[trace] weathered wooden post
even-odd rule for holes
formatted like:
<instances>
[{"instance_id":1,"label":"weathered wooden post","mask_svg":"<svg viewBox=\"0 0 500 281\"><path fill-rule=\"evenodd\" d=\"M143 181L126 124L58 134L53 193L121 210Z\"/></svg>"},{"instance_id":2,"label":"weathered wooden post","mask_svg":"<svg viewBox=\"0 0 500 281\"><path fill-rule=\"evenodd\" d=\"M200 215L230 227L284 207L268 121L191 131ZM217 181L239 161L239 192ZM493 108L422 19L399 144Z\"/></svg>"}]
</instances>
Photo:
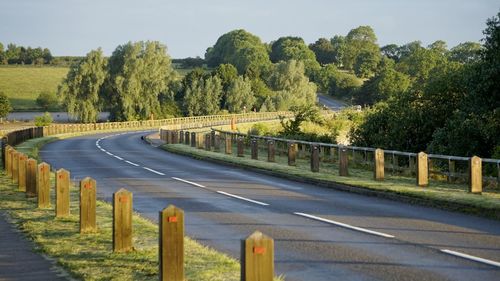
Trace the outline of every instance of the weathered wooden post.
<instances>
[{"instance_id":1,"label":"weathered wooden post","mask_svg":"<svg viewBox=\"0 0 500 281\"><path fill-rule=\"evenodd\" d=\"M166 136L167 138L166 143L168 144L172 144L172 131L168 130L166 130Z\"/></svg>"},{"instance_id":2,"label":"weathered wooden post","mask_svg":"<svg viewBox=\"0 0 500 281\"><path fill-rule=\"evenodd\" d=\"M12 157L14 149L13 148L9 146L6 151L6 166L7 176L10 178L12 178Z\"/></svg>"},{"instance_id":3,"label":"weathered wooden post","mask_svg":"<svg viewBox=\"0 0 500 281\"><path fill-rule=\"evenodd\" d=\"M17 183L18 182L18 178L19 160L19 156L21 153L14 150L12 160L12 179L13 183Z\"/></svg>"},{"instance_id":4,"label":"weathered wooden post","mask_svg":"<svg viewBox=\"0 0 500 281\"><path fill-rule=\"evenodd\" d=\"M251 142L251 159L258 160L258 140L256 139L252 139Z\"/></svg>"},{"instance_id":5,"label":"weathered wooden post","mask_svg":"<svg viewBox=\"0 0 500 281\"><path fill-rule=\"evenodd\" d=\"M234 131L236 130L236 117L233 116L231 120L231 130Z\"/></svg>"},{"instance_id":6,"label":"weathered wooden post","mask_svg":"<svg viewBox=\"0 0 500 281\"><path fill-rule=\"evenodd\" d=\"M228 154L232 154L232 142L231 135L226 133L225 136L225 153Z\"/></svg>"},{"instance_id":7,"label":"weathered wooden post","mask_svg":"<svg viewBox=\"0 0 500 281\"><path fill-rule=\"evenodd\" d=\"M476 156L474 156L470 158L469 163L469 168L470 172L469 179L469 192L474 193L481 194L482 192L482 159Z\"/></svg>"},{"instance_id":8,"label":"weathered wooden post","mask_svg":"<svg viewBox=\"0 0 500 281\"><path fill-rule=\"evenodd\" d=\"M159 212L159 256L160 276L160 280L165 281L184 281L184 211L172 205Z\"/></svg>"},{"instance_id":9,"label":"weathered wooden post","mask_svg":"<svg viewBox=\"0 0 500 281\"><path fill-rule=\"evenodd\" d=\"M258 231L257 231L241 242L241 281L272 281L274 277L274 240Z\"/></svg>"},{"instance_id":10,"label":"weathered wooden post","mask_svg":"<svg viewBox=\"0 0 500 281\"><path fill-rule=\"evenodd\" d=\"M316 144L312 144L311 147L311 160L310 158L311 170L313 172L319 172L319 154L320 150L318 145Z\"/></svg>"},{"instance_id":11,"label":"weathered wooden post","mask_svg":"<svg viewBox=\"0 0 500 281\"><path fill-rule=\"evenodd\" d=\"M172 143L174 144L178 144L179 142L179 131L175 130L173 131L172 132Z\"/></svg>"},{"instance_id":12,"label":"weathered wooden post","mask_svg":"<svg viewBox=\"0 0 500 281\"><path fill-rule=\"evenodd\" d=\"M448 173L447 180L448 182L452 182L455 175L455 170L456 172L455 165L455 161L451 160L449 160L448 165Z\"/></svg>"},{"instance_id":13,"label":"weathered wooden post","mask_svg":"<svg viewBox=\"0 0 500 281\"><path fill-rule=\"evenodd\" d=\"M61 218L66 217L70 215L70 192L69 188L70 184L70 174L67 170L63 169L59 169L56 173L56 188L55 192L56 200L56 206L55 208L56 218Z\"/></svg>"},{"instance_id":14,"label":"weathered wooden post","mask_svg":"<svg viewBox=\"0 0 500 281\"><path fill-rule=\"evenodd\" d=\"M347 176L349 175L348 170L348 152L347 148L343 146L339 146L338 150L339 150L338 156L339 154L339 176Z\"/></svg>"},{"instance_id":15,"label":"weathered wooden post","mask_svg":"<svg viewBox=\"0 0 500 281\"><path fill-rule=\"evenodd\" d=\"M184 144L185 140L184 141L185 137L185 134L183 130L179 131L179 142L180 144Z\"/></svg>"},{"instance_id":16,"label":"weathered wooden post","mask_svg":"<svg viewBox=\"0 0 500 281\"><path fill-rule=\"evenodd\" d=\"M376 149L374 155L374 179L380 181L384 180L384 150L380 149Z\"/></svg>"},{"instance_id":17,"label":"weathered wooden post","mask_svg":"<svg viewBox=\"0 0 500 281\"><path fill-rule=\"evenodd\" d=\"M288 165L291 166L295 166L296 164L297 145L296 143L290 142L288 144Z\"/></svg>"},{"instance_id":18,"label":"weathered wooden post","mask_svg":"<svg viewBox=\"0 0 500 281\"><path fill-rule=\"evenodd\" d=\"M133 197L132 193L122 188L117 192L113 194L113 252L127 252L133 250L132 239L132 219Z\"/></svg>"},{"instance_id":19,"label":"weathered wooden post","mask_svg":"<svg viewBox=\"0 0 500 281\"><path fill-rule=\"evenodd\" d=\"M185 133L185 139L184 137L185 143L184 141L185 145L190 145L190 135L192 134L188 131L186 132Z\"/></svg>"},{"instance_id":20,"label":"weathered wooden post","mask_svg":"<svg viewBox=\"0 0 500 281\"><path fill-rule=\"evenodd\" d=\"M211 147L215 148L215 139L216 133L213 129L210 133Z\"/></svg>"},{"instance_id":21,"label":"weathered wooden post","mask_svg":"<svg viewBox=\"0 0 500 281\"><path fill-rule=\"evenodd\" d=\"M26 191L26 165L27 157L26 155L21 153L19 156L18 165L18 190L24 192Z\"/></svg>"},{"instance_id":22,"label":"weathered wooden post","mask_svg":"<svg viewBox=\"0 0 500 281\"><path fill-rule=\"evenodd\" d=\"M208 133L206 134L205 135L205 150L210 151L211 151L211 135L212 134Z\"/></svg>"},{"instance_id":23,"label":"weathered wooden post","mask_svg":"<svg viewBox=\"0 0 500 281\"><path fill-rule=\"evenodd\" d=\"M428 178L428 155L423 152L419 152L417 156L417 171L416 175L417 181L417 186L419 186L423 187L428 186L429 181Z\"/></svg>"},{"instance_id":24,"label":"weathered wooden post","mask_svg":"<svg viewBox=\"0 0 500 281\"><path fill-rule=\"evenodd\" d=\"M240 136L237 139L237 157L244 157L244 138Z\"/></svg>"},{"instance_id":25,"label":"weathered wooden post","mask_svg":"<svg viewBox=\"0 0 500 281\"><path fill-rule=\"evenodd\" d=\"M26 165L26 197L34 197L37 195L36 184L36 180L37 160L31 158L27 160Z\"/></svg>"},{"instance_id":26,"label":"weathered wooden post","mask_svg":"<svg viewBox=\"0 0 500 281\"><path fill-rule=\"evenodd\" d=\"M197 133L196 142L197 148L200 149L204 149L204 134L200 132L201 133Z\"/></svg>"},{"instance_id":27,"label":"weathered wooden post","mask_svg":"<svg viewBox=\"0 0 500 281\"><path fill-rule=\"evenodd\" d=\"M80 234L89 233L97 231L96 220L96 181L89 177L87 177L80 181Z\"/></svg>"},{"instance_id":28,"label":"weathered wooden post","mask_svg":"<svg viewBox=\"0 0 500 281\"><path fill-rule=\"evenodd\" d=\"M267 161L270 162L275 162L275 142L273 140L269 140L267 143L268 153L268 157Z\"/></svg>"},{"instance_id":29,"label":"weathered wooden post","mask_svg":"<svg viewBox=\"0 0 500 281\"><path fill-rule=\"evenodd\" d=\"M38 200L38 208L50 208L50 165L44 162L38 164L36 176L36 188Z\"/></svg>"},{"instance_id":30,"label":"weathered wooden post","mask_svg":"<svg viewBox=\"0 0 500 281\"><path fill-rule=\"evenodd\" d=\"M216 152L220 152L221 148L220 149L221 143L220 134L216 134L215 136L214 145L214 149Z\"/></svg>"}]
</instances>

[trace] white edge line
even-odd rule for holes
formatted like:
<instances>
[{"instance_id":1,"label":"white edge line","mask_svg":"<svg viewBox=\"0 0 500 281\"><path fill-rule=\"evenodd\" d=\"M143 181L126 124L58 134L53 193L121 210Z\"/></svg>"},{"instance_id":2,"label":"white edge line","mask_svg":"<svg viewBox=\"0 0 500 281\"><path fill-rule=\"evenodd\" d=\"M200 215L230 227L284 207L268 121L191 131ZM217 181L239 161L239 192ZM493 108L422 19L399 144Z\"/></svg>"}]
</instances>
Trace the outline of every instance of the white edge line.
<instances>
[{"instance_id":1,"label":"white edge line","mask_svg":"<svg viewBox=\"0 0 500 281\"><path fill-rule=\"evenodd\" d=\"M129 164L138 167L136 166L140 166L138 164L131 162L127 160L125 162Z\"/></svg>"},{"instance_id":2,"label":"white edge line","mask_svg":"<svg viewBox=\"0 0 500 281\"><path fill-rule=\"evenodd\" d=\"M106 155L107 154L111 156L113 156L115 155L111 153L106 151Z\"/></svg>"},{"instance_id":3,"label":"white edge line","mask_svg":"<svg viewBox=\"0 0 500 281\"><path fill-rule=\"evenodd\" d=\"M370 230L363 228L358 227L343 223L323 218L312 215L307 214L298 212L294 212L294 214L316 220L336 225L342 227L374 235L381 236L387 238L395 238L395 236L383 233Z\"/></svg>"},{"instance_id":4,"label":"white edge line","mask_svg":"<svg viewBox=\"0 0 500 281\"><path fill-rule=\"evenodd\" d=\"M482 258L466 254L450 250L446 249L441 249L440 251L451 255L460 257L466 259L472 260L478 262L483 263L494 266L499 267L500 267L500 262L498 262Z\"/></svg>"},{"instance_id":5,"label":"white edge line","mask_svg":"<svg viewBox=\"0 0 500 281\"><path fill-rule=\"evenodd\" d=\"M171 177L172 179L186 183L199 187L204 188L206 187L202 185L197 183L186 180L179 178L175 177Z\"/></svg>"},{"instance_id":6,"label":"white edge line","mask_svg":"<svg viewBox=\"0 0 500 281\"><path fill-rule=\"evenodd\" d=\"M145 169L151 172L155 173L159 175L165 175L165 174L149 168L147 167L143 167L143 169Z\"/></svg>"},{"instance_id":7,"label":"white edge line","mask_svg":"<svg viewBox=\"0 0 500 281\"><path fill-rule=\"evenodd\" d=\"M260 205L265 206L269 206L269 204L254 200L243 197L236 195L228 193L221 191L215 191L220 194L221 194L238 199L246 201Z\"/></svg>"},{"instance_id":8,"label":"white edge line","mask_svg":"<svg viewBox=\"0 0 500 281\"><path fill-rule=\"evenodd\" d=\"M124 159L120 157L115 155L114 157L119 160L123 160Z\"/></svg>"}]
</instances>

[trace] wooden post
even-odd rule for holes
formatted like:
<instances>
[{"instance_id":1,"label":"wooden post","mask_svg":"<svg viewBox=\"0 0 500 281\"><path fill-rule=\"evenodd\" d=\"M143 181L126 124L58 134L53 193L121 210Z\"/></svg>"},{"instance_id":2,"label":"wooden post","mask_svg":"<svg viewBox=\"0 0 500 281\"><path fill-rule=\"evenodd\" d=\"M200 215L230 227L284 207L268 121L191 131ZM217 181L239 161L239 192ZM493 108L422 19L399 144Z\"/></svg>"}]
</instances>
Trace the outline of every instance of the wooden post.
<instances>
[{"instance_id":1,"label":"wooden post","mask_svg":"<svg viewBox=\"0 0 500 281\"><path fill-rule=\"evenodd\" d=\"M313 172L319 172L319 146L316 144L312 144L311 147L311 160L310 158L311 170Z\"/></svg>"},{"instance_id":2,"label":"wooden post","mask_svg":"<svg viewBox=\"0 0 500 281\"><path fill-rule=\"evenodd\" d=\"M244 143L243 136L242 138L241 136L237 138L237 157L244 157Z\"/></svg>"},{"instance_id":3,"label":"wooden post","mask_svg":"<svg viewBox=\"0 0 500 281\"><path fill-rule=\"evenodd\" d=\"M26 191L26 165L27 157L25 154L21 154L19 155L18 170L18 190L24 192Z\"/></svg>"},{"instance_id":4,"label":"wooden post","mask_svg":"<svg viewBox=\"0 0 500 281\"><path fill-rule=\"evenodd\" d=\"M210 133L210 135L211 147L215 148L215 139L216 133L213 129Z\"/></svg>"},{"instance_id":5,"label":"wooden post","mask_svg":"<svg viewBox=\"0 0 500 281\"><path fill-rule=\"evenodd\" d=\"M256 139L252 139L251 142L251 158L255 160L258 160L258 140Z\"/></svg>"},{"instance_id":6,"label":"wooden post","mask_svg":"<svg viewBox=\"0 0 500 281\"><path fill-rule=\"evenodd\" d=\"M246 239L241 241L241 281L272 281L274 277L274 240L258 231L256 231Z\"/></svg>"},{"instance_id":7,"label":"wooden post","mask_svg":"<svg viewBox=\"0 0 500 281\"><path fill-rule=\"evenodd\" d=\"M384 180L384 150L380 149L376 149L374 155L374 179L380 181Z\"/></svg>"},{"instance_id":8,"label":"wooden post","mask_svg":"<svg viewBox=\"0 0 500 281\"><path fill-rule=\"evenodd\" d=\"M211 135L212 134L208 133L206 134L205 135L205 150L210 151L211 151Z\"/></svg>"},{"instance_id":9,"label":"wooden post","mask_svg":"<svg viewBox=\"0 0 500 281\"><path fill-rule=\"evenodd\" d=\"M12 147L8 147L6 151L6 166L7 176L10 178L12 178L12 157L14 149Z\"/></svg>"},{"instance_id":10,"label":"wooden post","mask_svg":"<svg viewBox=\"0 0 500 281\"><path fill-rule=\"evenodd\" d=\"M13 183L17 183L18 181L19 171L18 173L19 165L19 156L21 153L14 150L12 160L12 179Z\"/></svg>"},{"instance_id":11,"label":"wooden post","mask_svg":"<svg viewBox=\"0 0 500 281\"><path fill-rule=\"evenodd\" d=\"M275 162L275 142L273 140L269 140L267 143L268 149L268 162Z\"/></svg>"},{"instance_id":12,"label":"wooden post","mask_svg":"<svg viewBox=\"0 0 500 281\"><path fill-rule=\"evenodd\" d=\"M289 142L288 145L288 165L291 166L295 166L296 164L297 145L296 143Z\"/></svg>"},{"instance_id":13,"label":"wooden post","mask_svg":"<svg viewBox=\"0 0 500 281\"><path fill-rule=\"evenodd\" d=\"M97 232L96 221L96 181L89 177L85 177L80 183L80 233L85 234L83 233Z\"/></svg>"},{"instance_id":14,"label":"wooden post","mask_svg":"<svg viewBox=\"0 0 500 281\"><path fill-rule=\"evenodd\" d=\"M160 276L160 280L165 281L184 281L184 211L172 205L170 205L159 213L159 256Z\"/></svg>"},{"instance_id":15,"label":"wooden post","mask_svg":"<svg viewBox=\"0 0 500 281\"><path fill-rule=\"evenodd\" d=\"M236 117L233 116L231 120L231 130L234 131L236 130Z\"/></svg>"},{"instance_id":16,"label":"wooden post","mask_svg":"<svg viewBox=\"0 0 500 281\"><path fill-rule=\"evenodd\" d=\"M197 133L193 132L191 132L191 140L190 138L191 143L191 147L196 147L196 139Z\"/></svg>"},{"instance_id":17,"label":"wooden post","mask_svg":"<svg viewBox=\"0 0 500 281\"><path fill-rule=\"evenodd\" d=\"M38 208L50 208L50 165L44 162L38 164L36 178L36 186L38 201Z\"/></svg>"},{"instance_id":18,"label":"wooden post","mask_svg":"<svg viewBox=\"0 0 500 281\"><path fill-rule=\"evenodd\" d=\"M36 186L36 180L37 160L31 158L27 160L26 165L26 197L35 197L37 193Z\"/></svg>"},{"instance_id":19,"label":"wooden post","mask_svg":"<svg viewBox=\"0 0 500 281\"><path fill-rule=\"evenodd\" d=\"M66 217L70 215L70 192L69 188L70 184L70 174L67 170L63 169L59 169L56 173L56 193L55 191L56 199L56 205L55 210L56 214L56 218Z\"/></svg>"},{"instance_id":20,"label":"wooden post","mask_svg":"<svg viewBox=\"0 0 500 281\"><path fill-rule=\"evenodd\" d=\"M225 153L228 154L232 154L232 142L231 135L227 134L225 134Z\"/></svg>"},{"instance_id":21,"label":"wooden post","mask_svg":"<svg viewBox=\"0 0 500 281\"><path fill-rule=\"evenodd\" d=\"M166 142L167 144L171 144L172 142L172 135L170 130L166 130Z\"/></svg>"},{"instance_id":22,"label":"wooden post","mask_svg":"<svg viewBox=\"0 0 500 281\"><path fill-rule=\"evenodd\" d=\"M348 150L347 148L343 146L339 146L339 154L338 152L339 158L339 176L348 176Z\"/></svg>"},{"instance_id":23,"label":"wooden post","mask_svg":"<svg viewBox=\"0 0 500 281\"><path fill-rule=\"evenodd\" d=\"M133 197L132 193L122 188L117 192L113 194L113 252L127 252L133 250L132 239L132 219Z\"/></svg>"},{"instance_id":24,"label":"wooden post","mask_svg":"<svg viewBox=\"0 0 500 281\"><path fill-rule=\"evenodd\" d=\"M204 149L204 134L200 132L201 133L198 133L196 138L197 148L200 149Z\"/></svg>"},{"instance_id":25,"label":"wooden post","mask_svg":"<svg viewBox=\"0 0 500 281\"><path fill-rule=\"evenodd\" d=\"M184 141L185 145L190 145L190 135L191 135L189 131L185 132L185 134Z\"/></svg>"},{"instance_id":26,"label":"wooden post","mask_svg":"<svg viewBox=\"0 0 500 281\"><path fill-rule=\"evenodd\" d=\"M455 161L451 160L450 159L448 164L449 168L447 180L448 182L452 182L455 176L455 170L456 172L455 165Z\"/></svg>"},{"instance_id":27,"label":"wooden post","mask_svg":"<svg viewBox=\"0 0 500 281\"><path fill-rule=\"evenodd\" d=\"M469 163L470 176L469 177L470 181L469 186L469 192L474 193L481 194L482 192L482 159L476 156L474 156L470 158Z\"/></svg>"},{"instance_id":28,"label":"wooden post","mask_svg":"<svg viewBox=\"0 0 500 281\"><path fill-rule=\"evenodd\" d=\"M220 135L218 134L215 135L214 145L214 149L216 152L220 152L220 146L221 144Z\"/></svg>"},{"instance_id":29,"label":"wooden post","mask_svg":"<svg viewBox=\"0 0 500 281\"><path fill-rule=\"evenodd\" d=\"M423 187L428 186L429 181L428 180L428 157L426 153L422 152L419 152L417 156L417 177L416 175L417 181L417 186L419 186Z\"/></svg>"}]
</instances>

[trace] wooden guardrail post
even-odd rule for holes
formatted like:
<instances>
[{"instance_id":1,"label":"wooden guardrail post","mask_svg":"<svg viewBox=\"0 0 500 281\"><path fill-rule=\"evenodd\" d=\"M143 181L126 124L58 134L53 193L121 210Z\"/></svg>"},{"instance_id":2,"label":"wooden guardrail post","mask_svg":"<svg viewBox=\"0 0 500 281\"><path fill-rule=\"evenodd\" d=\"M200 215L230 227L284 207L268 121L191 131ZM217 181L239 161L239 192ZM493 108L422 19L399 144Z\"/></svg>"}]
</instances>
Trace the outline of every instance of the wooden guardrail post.
<instances>
[{"instance_id":1,"label":"wooden guardrail post","mask_svg":"<svg viewBox=\"0 0 500 281\"><path fill-rule=\"evenodd\" d=\"M6 168L7 176L10 178L12 178L12 157L14 149L13 148L9 146L6 150Z\"/></svg>"},{"instance_id":2,"label":"wooden guardrail post","mask_svg":"<svg viewBox=\"0 0 500 281\"><path fill-rule=\"evenodd\" d=\"M348 152L347 148L343 146L339 146L338 150L339 150L338 156L339 154L339 176L347 176L349 175L348 170Z\"/></svg>"},{"instance_id":3,"label":"wooden guardrail post","mask_svg":"<svg viewBox=\"0 0 500 281\"><path fill-rule=\"evenodd\" d=\"M251 139L251 159L258 160L258 140L256 139Z\"/></svg>"},{"instance_id":4,"label":"wooden guardrail post","mask_svg":"<svg viewBox=\"0 0 500 281\"><path fill-rule=\"evenodd\" d=\"M190 135L191 135L189 131L185 132L185 139L184 137L185 143L184 141L185 145L190 145Z\"/></svg>"},{"instance_id":5,"label":"wooden guardrail post","mask_svg":"<svg viewBox=\"0 0 500 281\"><path fill-rule=\"evenodd\" d=\"M55 192L56 198L56 204L55 208L56 218L66 217L70 215L70 192L69 188L70 182L70 174L67 170L63 169L59 169L56 173L55 182L56 180L56 188Z\"/></svg>"},{"instance_id":6,"label":"wooden guardrail post","mask_svg":"<svg viewBox=\"0 0 500 281\"><path fill-rule=\"evenodd\" d=\"M210 142L211 147L215 148L215 139L216 133L213 129L210 133L210 138L211 144Z\"/></svg>"},{"instance_id":7,"label":"wooden guardrail post","mask_svg":"<svg viewBox=\"0 0 500 281\"><path fill-rule=\"evenodd\" d=\"M159 212L159 256L160 276L160 280L165 281L184 281L184 211L172 205Z\"/></svg>"},{"instance_id":8,"label":"wooden guardrail post","mask_svg":"<svg viewBox=\"0 0 500 281\"><path fill-rule=\"evenodd\" d=\"M205 134L205 141L204 146L205 144L205 150L210 151L211 151L211 135L212 134L209 133Z\"/></svg>"},{"instance_id":9,"label":"wooden guardrail post","mask_svg":"<svg viewBox=\"0 0 500 281\"><path fill-rule=\"evenodd\" d=\"M123 188L113 194L113 252L127 252L133 250L132 239L132 215L133 197L132 193Z\"/></svg>"},{"instance_id":10,"label":"wooden guardrail post","mask_svg":"<svg viewBox=\"0 0 500 281\"><path fill-rule=\"evenodd\" d=\"M379 181L384 180L384 150L380 149L376 149L374 153L374 179Z\"/></svg>"},{"instance_id":11,"label":"wooden guardrail post","mask_svg":"<svg viewBox=\"0 0 500 281\"><path fill-rule=\"evenodd\" d=\"M232 154L232 140L231 135L230 135L226 133L225 136L225 153L228 154Z\"/></svg>"},{"instance_id":12,"label":"wooden guardrail post","mask_svg":"<svg viewBox=\"0 0 500 281\"><path fill-rule=\"evenodd\" d=\"M311 160L310 158L311 170L313 172L319 172L319 154L320 150L318 145L316 144L312 144L311 147Z\"/></svg>"},{"instance_id":13,"label":"wooden guardrail post","mask_svg":"<svg viewBox=\"0 0 500 281\"><path fill-rule=\"evenodd\" d=\"M36 180L37 160L31 158L27 160L26 165L26 197L35 197L37 193L36 186Z\"/></svg>"},{"instance_id":14,"label":"wooden guardrail post","mask_svg":"<svg viewBox=\"0 0 500 281\"><path fill-rule=\"evenodd\" d=\"M241 242L241 281L272 281L274 277L274 240L258 231L257 231Z\"/></svg>"},{"instance_id":15,"label":"wooden guardrail post","mask_svg":"<svg viewBox=\"0 0 500 281\"><path fill-rule=\"evenodd\" d=\"M426 153L422 152L419 152L417 156L417 171L416 175L417 181L417 186L419 186L423 187L428 186L429 181L428 180L428 157Z\"/></svg>"},{"instance_id":16,"label":"wooden guardrail post","mask_svg":"<svg viewBox=\"0 0 500 281\"><path fill-rule=\"evenodd\" d=\"M234 131L236 130L236 117L233 116L231 120L231 130Z\"/></svg>"},{"instance_id":17,"label":"wooden guardrail post","mask_svg":"<svg viewBox=\"0 0 500 281\"><path fill-rule=\"evenodd\" d=\"M469 178L469 192L474 193L481 194L482 192L482 159L476 156L474 156L470 158L469 163L469 169L470 173Z\"/></svg>"},{"instance_id":18,"label":"wooden guardrail post","mask_svg":"<svg viewBox=\"0 0 500 281\"><path fill-rule=\"evenodd\" d=\"M179 142L180 144L184 144L184 142L185 134L183 130L180 130L179 133Z\"/></svg>"},{"instance_id":19,"label":"wooden guardrail post","mask_svg":"<svg viewBox=\"0 0 500 281\"><path fill-rule=\"evenodd\" d=\"M87 177L80 181L80 234L89 233L97 231L96 220L96 181L89 177Z\"/></svg>"},{"instance_id":20,"label":"wooden guardrail post","mask_svg":"<svg viewBox=\"0 0 500 281\"><path fill-rule=\"evenodd\" d=\"M243 136L242 138L241 136L237 138L237 157L244 157L244 141Z\"/></svg>"},{"instance_id":21,"label":"wooden guardrail post","mask_svg":"<svg viewBox=\"0 0 500 281\"><path fill-rule=\"evenodd\" d=\"M36 176L36 186L38 201L38 208L50 208L50 165L44 162L38 164Z\"/></svg>"},{"instance_id":22,"label":"wooden guardrail post","mask_svg":"<svg viewBox=\"0 0 500 281\"><path fill-rule=\"evenodd\" d=\"M297 145L296 143L290 142L288 144L288 165L291 166L295 166L296 164Z\"/></svg>"},{"instance_id":23,"label":"wooden guardrail post","mask_svg":"<svg viewBox=\"0 0 500 281\"><path fill-rule=\"evenodd\" d=\"M26 155L21 153L19 156L18 165L18 190L24 192L26 191L26 165L27 157Z\"/></svg>"},{"instance_id":24,"label":"wooden guardrail post","mask_svg":"<svg viewBox=\"0 0 500 281\"><path fill-rule=\"evenodd\" d=\"M197 133L193 132L192 132L191 133L191 147L195 147L196 149Z\"/></svg>"},{"instance_id":25,"label":"wooden guardrail post","mask_svg":"<svg viewBox=\"0 0 500 281\"><path fill-rule=\"evenodd\" d=\"M455 165L455 161L451 160L449 160L448 165L448 173L447 180L448 182L452 182L455 176L455 170L456 172Z\"/></svg>"},{"instance_id":26,"label":"wooden guardrail post","mask_svg":"<svg viewBox=\"0 0 500 281\"><path fill-rule=\"evenodd\" d=\"M267 143L268 153L268 157L267 161L270 162L275 162L275 142L273 140L269 140Z\"/></svg>"},{"instance_id":27,"label":"wooden guardrail post","mask_svg":"<svg viewBox=\"0 0 500 281\"><path fill-rule=\"evenodd\" d=\"M17 151L14 150L12 158L12 179L13 183L18 183L18 179L19 173L18 175L19 165L19 156L21 153Z\"/></svg>"},{"instance_id":28,"label":"wooden guardrail post","mask_svg":"<svg viewBox=\"0 0 500 281\"><path fill-rule=\"evenodd\" d=\"M171 130L167 130L166 133L167 140L166 143L168 144L172 144L172 132Z\"/></svg>"},{"instance_id":29,"label":"wooden guardrail post","mask_svg":"<svg viewBox=\"0 0 500 281\"><path fill-rule=\"evenodd\" d=\"M215 138L214 141L214 149L216 152L220 152L221 148L220 149L221 143L220 134L216 134L214 138Z\"/></svg>"},{"instance_id":30,"label":"wooden guardrail post","mask_svg":"<svg viewBox=\"0 0 500 281\"><path fill-rule=\"evenodd\" d=\"M200 149L204 149L204 134L200 132L196 134L196 148Z\"/></svg>"}]
</instances>

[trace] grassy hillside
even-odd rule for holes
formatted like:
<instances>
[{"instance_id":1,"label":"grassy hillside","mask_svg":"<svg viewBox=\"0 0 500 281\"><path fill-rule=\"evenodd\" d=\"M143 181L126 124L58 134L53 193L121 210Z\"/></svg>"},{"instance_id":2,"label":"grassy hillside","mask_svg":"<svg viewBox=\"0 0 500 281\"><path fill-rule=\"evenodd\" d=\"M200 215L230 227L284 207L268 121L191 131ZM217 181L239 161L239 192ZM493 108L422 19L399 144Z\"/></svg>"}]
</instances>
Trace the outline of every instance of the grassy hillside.
<instances>
[{"instance_id":1,"label":"grassy hillside","mask_svg":"<svg viewBox=\"0 0 500 281\"><path fill-rule=\"evenodd\" d=\"M69 69L66 67L44 67L22 66L5 66L0 68L0 92L4 92L9 97L14 110L23 110L36 109L38 108L35 101L41 91L49 91L53 92L57 91L57 87L62 80L66 75Z\"/></svg>"}]
</instances>

